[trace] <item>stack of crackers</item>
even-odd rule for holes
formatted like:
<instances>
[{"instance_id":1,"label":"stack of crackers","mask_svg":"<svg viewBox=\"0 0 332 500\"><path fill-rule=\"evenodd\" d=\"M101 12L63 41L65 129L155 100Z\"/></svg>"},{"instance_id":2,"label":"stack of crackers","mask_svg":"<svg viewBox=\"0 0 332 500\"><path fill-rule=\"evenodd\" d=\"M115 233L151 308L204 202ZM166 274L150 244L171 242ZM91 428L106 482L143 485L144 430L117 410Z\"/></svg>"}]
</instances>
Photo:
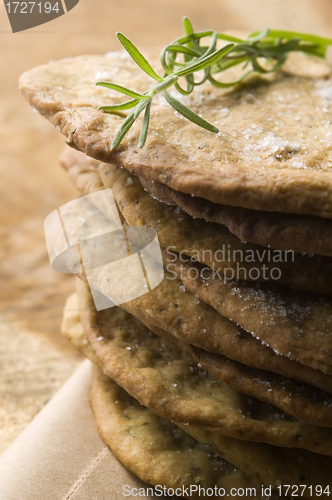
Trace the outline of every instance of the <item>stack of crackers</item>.
<instances>
[{"instance_id":1,"label":"stack of crackers","mask_svg":"<svg viewBox=\"0 0 332 500\"><path fill-rule=\"evenodd\" d=\"M67 148L60 159L82 196L110 188L125 225L153 227L158 236L164 263L164 280L148 293L115 307L96 311L88 283L78 279L77 294L68 299L62 327L64 335L96 365L91 392L91 402L101 436L127 468L150 485L181 489L181 495L196 498L209 489L217 499L223 490L237 499L246 488L256 489L254 497L261 498L295 495L328 498L332 472L332 142L332 78L330 65L296 54L277 74L255 77L231 91L204 85L184 99L189 107L222 130L216 135L199 128L176 113L160 98L153 105L148 139L143 149L138 149L139 124L133 126L122 143L114 152L109 148L123 117L100 113L98 105L121 102L117 93L92 85L101 77L144 92L152 82L137 72L135 65L124 53L112 53L105 56L89 56L67 59L37 68L21 76L21 90L32 105L66 136ZM107 212L95 206L99 217L107 218Z\"/></svg>"}]
</instances>

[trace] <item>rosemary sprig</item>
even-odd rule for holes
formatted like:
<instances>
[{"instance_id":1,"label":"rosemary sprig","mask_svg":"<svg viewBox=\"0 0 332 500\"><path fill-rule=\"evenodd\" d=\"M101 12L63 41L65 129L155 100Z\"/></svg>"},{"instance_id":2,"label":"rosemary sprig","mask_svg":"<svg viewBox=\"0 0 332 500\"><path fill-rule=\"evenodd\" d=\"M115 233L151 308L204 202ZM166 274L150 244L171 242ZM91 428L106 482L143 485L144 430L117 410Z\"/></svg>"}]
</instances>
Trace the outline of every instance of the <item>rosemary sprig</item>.
<instances>
[{"instance_id":1,"label":"rosemary sprig","mask_svg":"<svg viewBox=\"0 0 332 500\"><path fill-rule=\"evenodd\" d=\"M121 33L117 33L117 37L122 45L139 67L148 75L157 82L142 94L117 84L100 80L96 85L103 86L121 93L132 98L120 104L102 106L98 107L102 112L119 114L123 111L131 110L120 127L111 145L112 150L117 148L139 115L144 112L138 147L143 147L146 141L149 126L151 105L153 97L156 93L161 92L168 103L179 113L197 125L211 132L218 133L218 129L195 113L169 93L167 89L174 85L178 92L184 95L189 95L195 87L208 81L216 87L229 88L241 82L251 73L267 73L277 71L285 62L290 51L300 51L317 57L324 58L328 46L332 44L332 40L308 34L279 30L265 30L253 33L245 39L235 37L216 32L211 30L198 32L194 32L191 22L185 16L183 23L185 35L175 40L161 51L160 58L164 72L163 76L159 76L132 42ZM218 74L236 65L242 65L242 74L236 81L224 83L213 77ZM180 77L185 78L186 88L182 87L179 82ZM218 40L229 43L221 47L217 48ZM194 75L198 72L202 72L203 76L197 81ZM201 44L205 39L210 39L210 45ZM263 67L261 62L262 58L265 62Z\"/></svg>"}]
</instances>

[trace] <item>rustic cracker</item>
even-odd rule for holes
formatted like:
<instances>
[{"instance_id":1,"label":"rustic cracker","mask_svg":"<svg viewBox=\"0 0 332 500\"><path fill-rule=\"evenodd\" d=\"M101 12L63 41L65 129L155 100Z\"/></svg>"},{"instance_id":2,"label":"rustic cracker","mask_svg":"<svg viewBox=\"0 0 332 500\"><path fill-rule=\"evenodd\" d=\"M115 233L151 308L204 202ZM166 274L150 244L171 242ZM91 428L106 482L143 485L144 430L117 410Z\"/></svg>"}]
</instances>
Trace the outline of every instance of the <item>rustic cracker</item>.
<instances>
[{"instance_id":1,"label":"rustic cracker","mask_svg":"<svg viewBox=\"0 0 332 500\"><path fill-rule=\"evenodd\" d=\"M99 165L98 170L101 174L104 186L111 189L122 214L130 225L142 225L152 227L156 230L161 245L190 256L229 277L233 275L252 281L259 281L270 280L301 290L327 294L332 293L332 259L328 257L315 256L309 257L291 252L285 253L242 242L236 237L224 226L212 223L207 223L201 219L194 219L178 208L160 203L152 198L143 188L138 178L130 174L126 170L110 165ZM67 169L74 184L81 190L88 192L89 183L95 184L97 172L91 173L91 180L87 179L86 168L87 161L81 153L68 151L62 155L61 163ZM275 273L274 268L280 269L281 275ZM82 176L80 172L80 164L82 169ZM256 269L260 270L258 277ZM84 178L87 183L84 187Z\"/></svg>"},{"instance_id":2,"label":"rustic cracker","mask_svg":"<svg viewBox=\"0 0 332 500\"><path fill-rule=\"evenodd\" d=\"M214 354L182 342L178 344L182 351L199 363L203 370L207 371L213 376L229 384L232 388L258 400L266 402L279 408L298 419L315 425L322 426L332 427L332 401L330 395L307 384L300 383L290 378L279 376L268 371L251 368L223 356ZM154 331L153 326L150 330Z\"/></svg>"},{"instance_id":3,"label":"rustic cracker","mask_svg":"<svg viewBox=\"0 0 332 500\"><path fill-rule=\"evenodd\" d=\"M105 165L101 170L101 177L105 187L111 187L115 199L123 216L129 225L140 225L152 227L156 230L161 246L192 257L200 262L229 277L235 276L250 281L264 281L263 266L266 266L266 279L296 289L325 294L332 294L332 259L328 257L315 256L309 257L290 252L286 254L280 251L275 251L252 244L242 242L236 237L224 226L213 223L207 223L201 219L194 219L178 208L163 204L152 198L143 188L138 178L130 174L126 170L110 165ZM280 269L281 274L279 279L273 279L280 276L275 274L274 268ZM250 261L244 257L250 254ZM258 276L256 271L257 267L260 271ZM253 276L249 273L254 269Z\"/></svg>"},{"instance_id":4,"label":"rustic cracker","mask_svg":"<svg viewBox=\"0 0 332 500\"><path fill-rule=\"evenodd\" d=\"M303 384L289 378L276 375L270 372L256 369L252 369L223 356L214 354L198 348L177 339L163 330L145 322L148 329L162 338L166 338L174 343L186 354L200 364L201 368L217 378L227 383L236 390L249 396L271 404L299 419L315 425L332 426L332 411L331 398L327 393L318 390L307 384ZM67 300L62 323L62 333L73 345L96 364L98 363L95 353L86 338L86 334L79 320L78 311L67 307L71 305L77 305L77 300L74 295Z\"/></svg>"},{"instance_id":5,"label":"rustic cracker","mask_svg":"<svg viewBox=\"0 0 332 500\"><path fill-rule=\"evenodd\" d=\"M176 191L163 184L148 180L140 176L142 184L152 196L163 202L175 204L191 216L224 225L242 241L249 242L275 249L286 250L302 253L332 256L332 223L330 219L314 216L252 210L244 208L222 205Z\"/></svg>"},{"instance_id":6,"label":"rustic cracker","mask_svg":"<svg viewBox=\"0 0 332 500\"><path fill-rule=\"evenodd\" d=\"M272 406L249 398L222 382L203 372L170 341L157 337L133 317L118 308L98 312L94 311L91 294L83 283L78 288L81 319L89 341L94 349L105 374L114 380L141 403L159 415L176 422L194 425L231 437L289 447L299 447L327 455L331 453L330 441L332 437L332 430L312 425L296 420Z\"/></svg>"},{"instance_id":7,"label":"rustic cracker","mask_svg":"<svg viewBox=\"0 0 332 500\"><path fill-rule=\"evenodd\" d=\"M189 425L185 427L180 426L196 439L205 444L209 444L221 457L233 464L238 468L251 477L253 477L265 485L272 485L273 490L277 484L284 484L297 485L304 484L308 486L323 485L323 488L330 484L332 462L330 457L325 457L308 451L277 447L266 444L239 440L223 436L214 432L204 431ZM309 488L303 491L303 497L313 498ZM329 493L320 497L328 499Z\"/></svg>"},{"instance_id":8,"label":"rustic cracker","mask_svg":"<svg viewBox=\"0 0 332 500\"><path fill-rule=\"evenodd\" d=\"M332 338L330 333L332 326L332 304L330 298L301 292L297 292L268 283L255 284L235 281L225 282L214 276L211 270L202 266L195 262L183 262L179 256L172 255L172 261L164 260L169 263L170 270L179 277L185 286L202 300L213 307L218 312L236 323L269 346L277 353L288 357L305 365L332 375ZM193 272L196 278L192 280Z\"/></svg>"},{"instance_id":9,"label":"rustic cracker","mask_svg":"<svg viewBox=\"0 0 332 500\"><path fill-rule=\"evenodd\" d=\"M278 355L270 348L231 321L221 315L214 309L185 288L180 280L165 271L165 276L162 282L151 291L133 300L124 303L120 306L125 309L143 322L147 322L166 331L181 340L211 352L224 355L231 359L256 368L264 369L312 383L320 383L319 387L327 385L331 389L331 377L325 382L325 375L319 371L303 365L284 356ZM114 285L109 278L108 271L101 268L98 272L97 277L99 286L108 297ZM126 290L131 290L135 285L135 280L133 276L128 276L122 279L122 287Z\"/></svg>"},{"instance_id":10,"label":"rustic cracker","mask_svg":"<svg viewBox=\"0 0 332 500\"><path fill-rule=\"evenodd\" d=\"M64 308L61 326L61 333L72 345L86 357L91 360L94 364L98 365L98 359L91 345L88 341L84 330L80 322L80 314L77 294L75 293L68 297Z\"/></svg>"},{"instance_id":11,"label":"rustic cracker","mask_svg":"<svg viewBox=\"0 0 332 500\"><path fill-rule=\"evenodd\" d=\"M231 465L217 457L212 449L208 446L201 444L174 424L158 416L140 404L113 381L104 375L99 369L95 368L92 375L91 402L99 432L114 454L129 470L145 482L154 486L161 485L167 488L185 488L198 484L203 488L224 488L228 494L231 488L239 488L254 487L259 494L261 490L260 484L237 470ZM199 498L199 493L193 493L189 498ZM260 494L253 498L262 498Z\"/></svg>"},{"instance_id":12,"label":"rustic cracker","mask_svg":"<svg viewBox=\"0 0 332 500\"><path fill-rule=\"evenodd\" d=\"M279 355L266 345L225 317L197 297L183 286L180 280L165 272L165 277L160 285L147 294L127 302L121 306L138 318L165 330L181 340L214 353L220 354L249 366L267 370L314 384L331 392L331 376L325 380L325 374L285 356ZM329 360L323 351L324 367L329 368ZM102 271L99 279L105 278ZM259 320L259 313L257 313L257 323Z\"/></svg>"},{"instance_id":13,"label":"rustic cracker","mask_svg":"<svg viewBox=\"0 0 332 500\"><path fill-rule=\"evenodd\" d=\"M241 86L232 90L218 89L206 83L188 97L179 97L193 109L221 129L221 133L217 135L202 129L175 113L162 97L157 97L152 107L150 130L145 147L138 149L139 122L134 125L118 149L111 151L110 145L123 119L117 115L103 114L96 108L100 105L122 102L122 95L94 85L102 73L110 80L143 92L151 86L151 79L138 69L135 63L122 51L102 56L87 56L65 59L40 66L22 75L20 85L23 94L34 107L65 135L68 143L98 160L118 164L147 179L162 183L176 190L221 204L245 207L250 209L307 214L332 218L331 143L326 139L329 129L330 103L327 90L331 84L330 70L325 62L325 70L302 76L295 67L293 75L282 70L271 76L256 76ZM299 66L306 69L312 63L306 56L298 55Z\"/></svg>"},{"instance_id":14,"label":"rustic cracker","mask_svg":"<svg viewBox=\"0 0 332 500\"><path fill-rule=\"evenodd\" d=\"M282 484L301 484L314 485L318 484L322 485L327 484L331 469L331 459L304 450L300 450L285 448L278 448L266 444L249 442L228 437L212 432L205 431L198 427L190 425L181 426L181 424L177 423L183 430L192 435L198 440L204 444L209 443L217 453L224 457L231 463L236 464L237 467L248 475L255 478L264 485L276 485L276 481L281 481ZM310 498L310 493L304 492L304 497L309 496Z\"/></svg>"},{"instance_id":15,"label":"rustic cracker","mask_svg":"<svg viewBox=\"0 0 332 500\"><path fill-rule=\"evenodd\" d=\"M164 262L170 272L176 274L183 282L187 288L213 307L220 313L265 342L278 352L304 364L332 374L331 356L332 350L332 341L330 333L332 322L332 306L330 300L322 297L292 291L286 288L279 288L267 283L253 285L245 282L226 281L207 269L176 254L175 249L198 248L215 252L224 233L216 231L216 226L195 220L171 207L163 206L144 192L138 179L123 170L110 166L104 166L102 170L105 184L112 187L112 191L121 210L128 223L132 225L150 225L157 230L161 245L170 247L164 254ZM304 273L301 269L302 264L306 270L312 263L310 280L316 284L324 276L326 260L307 258L297 256L300 261L292 263L284 271L288 279L292 272L302 281ZM63 156L63 162L67 167L74 181L83 188L79 167L82 155L74 152ZM200 259L213 266L215 262L209 260L210 252L207 252L207 259ZM82 159L82 169L86 165ZM330 276L326 267L326 277ZM320 269L322 274L315 275Z\"/></svg>"},{"instance_id":16,"label":"rustic cracker","mask_svg":"<svg viewBox=\"0 0 332 500\"><path fill-rule=\"evenodd\" d=\"M267 369L283 375L304 381L331 392L332 388L330 377L323 376L321 370L330 373L330 324L332 316L331 302L323 297L299 293L265 283L253 285L243 282L225 281L213 276L209 268L205 268L194 262L186 262L174 252L164 252L164 263L172 274L171 278L178 276L186 286L191 291L213 307L224 316L232 320L268 344L279 353L318 369L312 370L296 363L287 365L286 370L279 366L281 357L276 362L268 358L269 366L265 363L268 350L261 352L264 361L262 365L253 365L258 368ZM153 293L129 305L133 314L146 321L154 321L142 315L142 310L150 309L146 302L149 297L157 304L164 299L157 290ZM82 188L93 181L93 175L83 183L79 181L85 174L83 161L76 166L77 158L75 154L70 156L66 153L66 164L76 180ZM252 365L251 356L238 358L236 352L241 352L240 347L231 354L219 348L219 352L244 363ZM205 349L215 351L215 346L211 347L204 338L197 340L197 334L202 333L196 330L196 334L187 341L199 346L203 344ZM105 280L109 278L102 270L98 272L105 288ZM135 282L130 276L126 289L131 290ZM235 328L223 318L222 323L228 328ZM157 307L155 317L161 317ZM102 214L100 212L97 219L101 221ZM198 276L193 280L193 271ZM195 324L195 331L201 322ZM183 304L186 312L188 304ZM244 331L240 336L246 338ZM138 305L143 300L141 309ZM161 290L166 286L162 283ZM165 330L169 327L162 325ZM114 286L113 282L109 285Z\"/></svg>"}]
</instances>

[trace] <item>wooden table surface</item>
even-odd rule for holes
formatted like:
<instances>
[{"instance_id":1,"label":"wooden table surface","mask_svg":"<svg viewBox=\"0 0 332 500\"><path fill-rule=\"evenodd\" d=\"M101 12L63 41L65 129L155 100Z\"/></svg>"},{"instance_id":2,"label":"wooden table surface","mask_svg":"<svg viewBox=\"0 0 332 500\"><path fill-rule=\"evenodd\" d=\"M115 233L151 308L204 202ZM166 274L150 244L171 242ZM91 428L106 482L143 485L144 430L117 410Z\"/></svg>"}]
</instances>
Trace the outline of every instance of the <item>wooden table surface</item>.
<instances>
[{"instance_id":1,"label":"wooden table surface","mask_svg":"<svg viewBox=\"0 0 332 500\"><path fill-rule=\"evenodd\" d=\"M182 33L181 19L185 15L189 16L197 30L208 29L224 30L239 29L249 32L267 27L312 32L332 37L332 0L127 0L123 3L116 0L81 0L75 8L64 16L39 27L20 33L12 34L3 3L0 4L0 72L0 169L1 173L0 190L0 281L0 453L8 446L75 369L82 359L59 334L62 309L66 298L74 289L74 277L53 272L49 264L43 233L43 222L48 214L77 195L65 174L58 165L57 158L63 148L64 140L48 123L34 112L19 94L17 84L18 76L26 70L50 60L87 53L103 53L119 48L114 31L122 31L142 48L155 45L159 49Z\"/></svg>"}]
</instances>

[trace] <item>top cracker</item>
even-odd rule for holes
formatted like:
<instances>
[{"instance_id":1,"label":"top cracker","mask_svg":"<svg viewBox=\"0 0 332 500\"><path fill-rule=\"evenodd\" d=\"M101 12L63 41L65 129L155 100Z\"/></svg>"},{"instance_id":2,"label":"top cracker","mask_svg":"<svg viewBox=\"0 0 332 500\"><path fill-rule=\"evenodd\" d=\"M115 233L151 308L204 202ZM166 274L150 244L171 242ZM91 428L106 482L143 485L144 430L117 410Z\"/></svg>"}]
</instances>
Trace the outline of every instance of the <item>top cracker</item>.
<instances>
[{"instance_id":1,"label":"top cracker","mask_svg":"<svg viewBox=\"0 0 332 500\"><path fill-rule=\"evenodd\" d=\"M308 214L332 218L332 126L330 122L332 114L332 76L327 63L314 60L298 54L291 58L282 70L272 75L255 77L232 90L218 89L207 83L198 88L187 98L177 94L177 98L189 104L190 108L221 130L217 135L197 127L177 113L160 97L155 98L151 110L151 119L147 143L141 150L137 146L141 123L135 123L119 147L111 152L110 145L123 120L121 116L102 113L97 108L101 105L110 105L126 100L116 92L93 85L100 79L112 81L142 93L152 84L152 79L141 72L125 52L115 52L102 56L84 56L57 61L36 68L22 75L20 82L21 89L30 104L66 136L68 144L101 161L117 164L146 179L165 184L173 189L218 203L260 210Z\"/></svg>"}]
</instances>

